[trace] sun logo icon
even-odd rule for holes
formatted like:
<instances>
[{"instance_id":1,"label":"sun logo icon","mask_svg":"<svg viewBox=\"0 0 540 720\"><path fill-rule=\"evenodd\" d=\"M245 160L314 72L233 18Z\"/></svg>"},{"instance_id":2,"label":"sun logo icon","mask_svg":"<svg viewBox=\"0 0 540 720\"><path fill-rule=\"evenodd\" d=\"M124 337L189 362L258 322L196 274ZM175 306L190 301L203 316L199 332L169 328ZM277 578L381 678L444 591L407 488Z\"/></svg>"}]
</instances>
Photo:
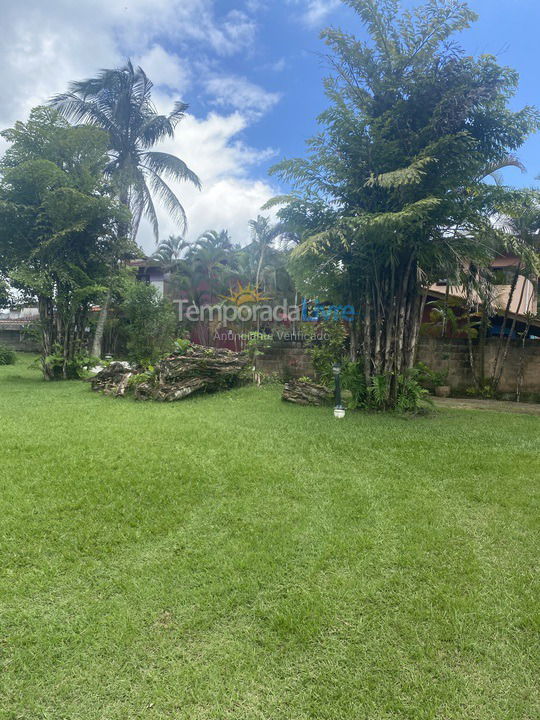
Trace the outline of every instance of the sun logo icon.
<instances>
[{"instance_id":1,"label":"sun logo icon","mask_svg":"<svg viewBox=\"0 0 540 720\"><path fill-rule=\"evenodd\" d=\"M238 282L236 290L231 289L229 296L220 296L224 301L234 303L237 307L249 303L259 303L267 301L271 299L262 295L259 291L256 285L252 286L249 282L246 286L242 286L241 282Z\"/></svg>"}]
</instances>

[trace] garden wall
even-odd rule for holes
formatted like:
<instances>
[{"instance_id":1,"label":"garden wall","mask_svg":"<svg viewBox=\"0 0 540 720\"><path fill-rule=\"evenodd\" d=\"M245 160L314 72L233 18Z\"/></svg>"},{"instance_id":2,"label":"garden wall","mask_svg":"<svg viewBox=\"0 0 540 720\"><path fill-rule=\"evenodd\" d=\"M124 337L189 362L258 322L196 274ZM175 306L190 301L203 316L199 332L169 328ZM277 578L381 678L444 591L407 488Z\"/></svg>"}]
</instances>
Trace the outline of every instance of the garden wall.
<instances>
[{"instance_id":1,"label":"garden wall","mask_svg":"<svg viewBox=\"0 0 540 720\"><path fill-rule=\"evenodd\" d=\"M20 352L38 352L38 343L30 336L22 330L11 328L13 327L8 328L0 326L0 345L5 345L14 350Z\"/></svg>"},{"instance_id":2,"label":"garden wall","mask_svg":"<svg viewBox=\"0 0 540 720\"><path fill-rule=\"evenodd\" d=\"M258 369L267 374L276 375L285 380L297 378L304 376L313 376L314 372L310 356L301 343L293 342L281 343L275 342L269 350L265 351L264 355L257 357L256 364Z\"/></svg>"},{"instance_id":3,"label":"garden wall","mask_svg":"<svg viewBox=\"0 0 540 720\"><path fill-rule=\"evenodd\" d=\"M469 364L468 345L466 340L444 340L429 338L421 340L418 355L418 361L422 361L435 370L449 370L448 383L455 392L463 393L474 384ZM275 343L271 349L257 359L257 367L265 373L276 374L284 379L297 378L305 375L313 376L313 368L309 354L301 343ZM526 341L524 359L524 375L522 389L523 394L540 395L540 341ZM507 358L499 389L503 393L515 394L520 359L522 350L521 341L511 341ZM495 355L498 339L491 338L486 341L486 375L489 375ZM476 345L474 351L476 356L478 351Z\"/></svg>"},{"instance_id":4,"label":"garden wall","mask_svg":"<svg viewBox=\"0 0 540 720\"><path fill-rule=\"evenodd\" d=\"M421 339L418 354L418 360L427 364L432 370L449 370L448 383L453 390L462 392L473 385L473 377L470 369L468 345L467 340L451 340L431 339ZM525 345L523 357L524 361L524 371L522 389L523 394L540 394L540 341L528 340ZM515 394L520 361L522 354L522 340L510 341L508 353L499 387L500 392L505 393ZM498 345L498 338L487 338L485 352L485 369L486 377L490 376ZM478 358L478 348L476 343L474 349L475 357Z\"/></svg>"}]
</instances>

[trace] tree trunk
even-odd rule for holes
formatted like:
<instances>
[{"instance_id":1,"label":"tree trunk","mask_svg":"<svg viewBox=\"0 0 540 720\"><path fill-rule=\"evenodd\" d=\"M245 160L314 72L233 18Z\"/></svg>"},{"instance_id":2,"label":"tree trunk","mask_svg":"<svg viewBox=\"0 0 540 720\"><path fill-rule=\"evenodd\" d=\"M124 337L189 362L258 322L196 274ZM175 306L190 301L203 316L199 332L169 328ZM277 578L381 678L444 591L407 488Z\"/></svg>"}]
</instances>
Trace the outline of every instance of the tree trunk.
<instances>
[{"instance_id":1,"label":"tree trunk","mask_svg":"<svg viewBox=\"0 0 540 720\"><path fill-rule=\"evenodd\" d=\"M498 365L498 370L492 381L492 385L494 390L498 389L506 361L512 336L516 326L517 318L517 312L513 318L505 345L501 360ZM522 285L517 311L521 308L525 287L525 281Z\"/></svg>"},{"instance_id":2,"label":"tree trunk","mask_svg":"<svg viewBox=\"0 0 540 720\"><path fill-rule=\"evenodd\" d=\"M111 297L111 290L109 289L100 310L98 320L95 331L92 348L92 356L99 358L102 356L102 346L103 338Z\"/></svg>"},{"instance_id":3,"label":"tree trunk","mask_svg":"<svg viewBox=\"0 0 540 720\"><path fill-rule=\"evenodd\" d=\"M516 392L516 402L521 402L521 389L523 382L524 366L526 343L527 336L530 328L530 317L528 317L525 329L522 335L522 340L518 371L517 375Z\"/></svg>"},{"instance_id":4,"label":"tree trunk","mask_svg":"<svg viewBox=\"0 0 540 720\"><path fill-rule=\"evenodd\" d=\"M262 245L257 269L256 273L255 282L256 289L258 287L260 280L260 276L262 268L265 252L266 247L263 243Z\"/></svg>"},{"instance_id":5,"label":"tree trunk","mask_svg":"<svg viewBox=\"0 0 540 720\"><path fill-rule=\"evenodd\" d=\"M499 372L499 368L502 350L504 345L504 332L509 314L511 305L517 284L521 267L521 263L518 263L512 281L509 296L506 305L502 323L498 338L497 348L493 365L491 377L491 382L494 383Z\"/></svg>"},{"instance_id":6,"label":"tree trunk","mask_svg":"<svg viewBox=\"0 0 540 720\"><path fill-rule=\"evenodd\" d=\"M479 367L479 379L480 385L483 389L486 383L485 378L485 356L486 340L488 324L487 311L483 305L482 310L482 314L480 326L479 345L479 359L478 363Z\"/></svg>"},{"instance_id":7,"label":"tree trunk","mask_svg":"<svg viewBox=\"0 0 540 720\"><path fill-rule=\"evenodd\" d=\"M41 362L44 379L48 380L52 380L54 375L50 366L46 361L46 358L51 355L54 343L54 318L52 313L50 297L38 296L38 305L40 320L41 342Z\"/></svg>"}]
</instances>

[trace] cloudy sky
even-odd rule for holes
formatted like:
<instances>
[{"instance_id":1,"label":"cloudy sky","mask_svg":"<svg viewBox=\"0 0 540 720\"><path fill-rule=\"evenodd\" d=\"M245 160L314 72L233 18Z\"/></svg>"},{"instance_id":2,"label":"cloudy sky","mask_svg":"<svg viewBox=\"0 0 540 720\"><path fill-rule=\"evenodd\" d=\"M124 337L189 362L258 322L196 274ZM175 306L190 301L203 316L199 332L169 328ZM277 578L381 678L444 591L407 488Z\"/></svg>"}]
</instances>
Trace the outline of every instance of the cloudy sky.
<instances>
[{"instance_id":1,"label":"cloudy sky","mask_svg":"<svg viewBox=\"0 0 540 720\"><path fill-rule=\"evenodd\" d=\"M337 0L46 0L2 0L0 35L0 128L25 118L30 108L65 90L69 81L93 76L100 68L119 66L129 57L142 66L155 85L154 99L158 109L166 112L177 98L189 103L189 114L178 127L176 138L163 146L186 161L199 174L204 187L200 193L184 185L175 188L188 213L190 239L209 228L228 228L236 242L247 241L247 222L268 198L283 189L267 172L269 166L281 157L303 154L305 139L316 130L315 117L326 106L320 82L326 71L321 53L325 50L318 37L321 28L332 23L362 34L350 11ZM540 104L538 72L537 29L540 23L540 3L534 0L471 0L470 5L481 14L480 22L460 39L467 53L492 53L521 72L522 84L514 105ZM534 137L519 153L529 172L522 177L518 170L508 170L507 181L522 185L532 184L540 171L540 140ZM162 238L178 230L162 211L160 221ZM154 248L148 226L142 226L139 241L148 252Z\"/></svg>"}]
</instances>

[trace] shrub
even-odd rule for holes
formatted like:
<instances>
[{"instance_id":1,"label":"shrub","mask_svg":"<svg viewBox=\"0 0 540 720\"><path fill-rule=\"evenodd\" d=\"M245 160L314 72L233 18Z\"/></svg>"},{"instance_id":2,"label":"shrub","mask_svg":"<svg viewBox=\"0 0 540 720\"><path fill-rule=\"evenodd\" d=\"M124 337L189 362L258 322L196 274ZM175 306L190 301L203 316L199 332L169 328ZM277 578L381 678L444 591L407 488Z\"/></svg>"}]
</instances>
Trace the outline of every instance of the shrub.
<instances>
[{"instance_id":1,"label":"shrub","mask_svg":"<svg viewBox=\"0 0 540 720\"><path fill-rule=\"evenodd\" d=\"M175 352L181 354L185 354L188 349L191 345L191 342L189 338L178 338L174 340L173 347Z\"/></svg>"},{"instance_id":2,"label":"shrub","mask_svg":"<svg viewBox=\"0 0 540 720\"><path fill-rule=\"evenodd\" d=\"M432 405L432 401L429 397L428 390L422 387L418 380L418 370L412 369L398 377L397 399L396 408L399 412L416 413L425 408L426 405Z\"/></svg>"},{"instance_id":3,"label":"shrub","mask_svg":"<svg viewBox=\"0 0 540 720\"><path fill-rule=\"evenodd\" d=\"M272 335L255 331L253 331L248 334L246 345L246 350L252 366L255 364L256 357L263 355L265 350L270 348L273 343L273 339Z\"/></svg>"},{"instance_id":4,"label":"shrub","mask_svg":"<svg viewBox=\"0 0 540 720\"><path fill-rule=\"evenodd\" d=\"M337 362L341 365L341 387L351 393L349 404L350 409L362 409L384 411L394 407L398 412L416 413L429 404L428 392L421 384L422 372L418 369L410 370L399 376L393 385L393 374L379 375L372 377L368 386L366 383L363 358L353 363L346 357L347 332L342 322L326 321L318 326L317 331L322 330L323 340L315 341L309 350L318 381L330 387L334 384L332 365ZM445 383L446 374L433 372L424 366L423 373L433 385ZM391 387L395 393L395 403L390 402Z\"/></svg>"},{"instance_id":5,"label":"shrub","mask_svg":"<svg viewBox=\"0 0 540 720\"><path fill-rule=\"evenodd\" d=\"M415 369L417 374L416 378L419 384L424 388L432 392L437 387L443 386L447 384L449 370L439 371L432 370L426 363L419 362Z\"/></svg>"},{"instance_id":6,"label":"shrub","mask_svg":"<svg viewBox=\"0 0 540 720\"><path fill-rule=\"evenodd\" d=\"M342 387L351 392L350 407L380 411L388 410L390 387L393 375L379 375L372 377L369 386L366 385L363 362L362 360L356 363L346 363L342 371ZM423 409L426 405L431 403L427 389L423 388L419 381L419 372L416 368L397 377L397 399L395 405L397 411L407 413L416 413Z\"/></svg>"},{"instance_id":7,"label":"shrub","mask_svg":"<svg viewBox=\"0 0 540 720\"><path fill-rule=\"evenodd\" d=\"M84 351L79 351L67 362L65 376L64 373L64 364L65 360L61 345L55 344L52 353L44 358L38 360L42 365L46 365L48 369L50 378L54 380L69 379L80 379L88 375L88 370L99 363L99 359L89 355Z\"/></svg>"},{"instance_id":8,"label":"shrub","mask_svg":"<svg viewBox=\"0 0 540 720\"><path fill-rule=\"evenodd\" d=\"M0 365L11 365L15 364L16 360L16 354L13 350L2 344L0 344Z\"/></svg>"},{"instance_id":9,"label":"shrub","mask_svg":"<svg viewBox=\"0 0 540 720\"><path fill-rule=\"evenodd\" d=\"M348 390L351 394L351 398L349 402L350 409L363 408L367 407L367 390L364 371L364 365L362 360L359 361L355 363L351 362L345 362L342 367L342 386L344 390Z\"/></svg>"},{"instance_id":10,"label":"shrub","mask_svg":"<svg viewBox=\"0 0 540 720\"><path fill-rule=\"evenodd\" d=\"M317 333L323 336L324 340L314 340L308 351L311 356L313 365L318 381L329 386L333 384L333 375L332 368L333 364L337 362L343 365L346 363L346 350L347 332L342 322L338 321L328 320L318 325L316 329ZM313 327L309 327L309 331L313 333Z\"/></svg>"},{"instance_id":11,"label":"shrub","mask_svg":"<svg viewBox=\"0 0 540 720\"><path fill-rule=\"evenodd\" d=\"M127 347L129 360L144 367L155 363L174 348L173 340L176 333L177 322L173 306L170 302L160 296L156 288L149 284L131 279L125 281L122 309L126 323Z\"/></svg>"}]
</instances>

